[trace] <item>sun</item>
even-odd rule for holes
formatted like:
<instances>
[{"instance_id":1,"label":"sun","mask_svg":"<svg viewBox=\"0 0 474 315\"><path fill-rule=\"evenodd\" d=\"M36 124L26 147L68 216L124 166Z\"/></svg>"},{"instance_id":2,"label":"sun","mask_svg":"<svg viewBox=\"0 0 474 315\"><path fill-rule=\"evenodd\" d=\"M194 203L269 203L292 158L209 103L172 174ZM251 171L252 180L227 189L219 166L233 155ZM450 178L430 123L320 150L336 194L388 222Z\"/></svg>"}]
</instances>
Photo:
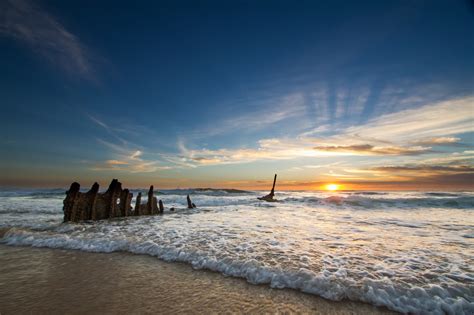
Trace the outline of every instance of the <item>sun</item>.
<instances>
[{"instance_id":1,"label":"sun","mask_svg":"<svg viewBox=\"0 0 474 315\"><path fill-rule=\"evenodd\" d=\"M340 187L340 185L336 184L327 184L325 187L325 189L331 191L335 191L339 189Z\"/></svg>"}]
</instances>

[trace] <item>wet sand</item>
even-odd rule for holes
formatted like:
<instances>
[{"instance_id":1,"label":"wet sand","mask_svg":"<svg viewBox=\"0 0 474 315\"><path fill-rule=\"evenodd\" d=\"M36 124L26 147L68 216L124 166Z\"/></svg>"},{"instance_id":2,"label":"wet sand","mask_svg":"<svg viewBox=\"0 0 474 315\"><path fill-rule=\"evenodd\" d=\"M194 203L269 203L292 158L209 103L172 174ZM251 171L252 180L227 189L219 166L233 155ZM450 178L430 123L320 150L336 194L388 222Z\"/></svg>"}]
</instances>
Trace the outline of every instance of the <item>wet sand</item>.
<instances>
[{"instance_id":1,"label":"wet sand","mask_svg":"<svg viewBox=\"0 0 474 315\"><path fill-rule=\"evenodd\" d=\"M124 253L91 253L69 250L22 247L13 247L0 245L0 314L77 314L158 313L167 314L182 313L186 314L249 313L352 314L389 314L389 311L366 304L348 301L336 302L325 300L319 297L291 290L272 289L263 285L252 285L243 280L224 276L218 273L202 270L193 270L191 266L180 263L168 263L149 256Z\"/></svg>"}]
</instances>

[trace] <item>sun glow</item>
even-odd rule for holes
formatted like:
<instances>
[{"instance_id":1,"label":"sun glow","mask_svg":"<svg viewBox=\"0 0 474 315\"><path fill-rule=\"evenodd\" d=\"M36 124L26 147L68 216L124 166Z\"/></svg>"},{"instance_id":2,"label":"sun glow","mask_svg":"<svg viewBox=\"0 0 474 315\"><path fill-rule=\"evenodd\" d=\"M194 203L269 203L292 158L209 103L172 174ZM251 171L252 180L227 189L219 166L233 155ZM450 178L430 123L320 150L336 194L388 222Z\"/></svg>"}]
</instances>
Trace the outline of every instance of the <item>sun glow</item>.
<instances>
[{"instance_id":1,"label":"sun glow","mask_svg":"<svg viewBox=\"0 0 474 315\"><path fill-rule=\"evenodd\" d=\"M331 191L335 191L339 189L340 187L340 185L336 184L327 184L325 187L325 189Z\"/></svg>"}]
</instances>

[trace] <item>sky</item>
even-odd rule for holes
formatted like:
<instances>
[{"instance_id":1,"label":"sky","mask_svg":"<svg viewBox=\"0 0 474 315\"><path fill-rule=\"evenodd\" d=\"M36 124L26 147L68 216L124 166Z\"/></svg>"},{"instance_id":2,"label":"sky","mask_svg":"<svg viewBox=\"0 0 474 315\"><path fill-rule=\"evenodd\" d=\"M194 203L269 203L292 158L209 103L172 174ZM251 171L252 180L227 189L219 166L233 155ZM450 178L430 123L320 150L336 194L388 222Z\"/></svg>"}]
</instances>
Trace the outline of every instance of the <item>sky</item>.
<instances>
[{"instance_id":1,"label":"sky","mask_svg":"<svg viewBox=\"0 0 474 315\"><path fill-rule=\"evenodd\" d=\"M62 1L5 0L0 2L0 186L25 187L64 187L77 180L85 188L97 180L103 187L116 177L127 187L145 187L153 183L158 188L213 187L218 188L269 189L274 174L278 173L277 189L321 189L328 183L340 184L342 189L389 190L473 190L474 183L474 3L464 0L360 1Z\"/></svg>"}]
</instances>

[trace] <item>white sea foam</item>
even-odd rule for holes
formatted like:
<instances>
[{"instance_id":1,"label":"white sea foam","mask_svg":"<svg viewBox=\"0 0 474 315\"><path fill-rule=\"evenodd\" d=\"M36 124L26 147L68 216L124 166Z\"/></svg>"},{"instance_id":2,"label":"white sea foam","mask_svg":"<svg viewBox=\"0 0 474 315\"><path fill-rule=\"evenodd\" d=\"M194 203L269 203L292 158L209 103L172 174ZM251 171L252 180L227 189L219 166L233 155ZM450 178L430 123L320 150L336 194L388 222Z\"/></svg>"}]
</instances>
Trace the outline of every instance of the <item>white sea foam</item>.
<instances>
[{"instance_id":1,"label":"white sea foam","mask_svg":"<svg viewBox=\"0 0 474 315\"><path fill-rule=\"evenodd\" d=\"M0 196L0 216L2 226L13 226L1 241L7 245L16 245L76 249L94 252L124 251L155 256L168 261L179 261L189 263L195 268L207 268L230 276L241 277L252 283L264 283L276 288L292 288L334 300L347 299L363 301L402 312L444 314L474 314L474 240L471 236L474 229L472 202L473 195L469 193L456 193L433 195L422 193L361 193L345 192L337 194L307 192L279 193L279 198L286 202L272 204L262 203L255 199L256 193L234 194L214 192L195 193L191 196L199 208L191 210L183 209L185 193L166 192L159 196L167 206L175 206L183 210L159 216L134 218L76 224L61 224L61 197L32 199L27 196ZM383 206L350 205L353 200L370 203L370 199ZM458 200L458 207L445 205L448 200ZM466 204L459 208L459 199Z\"/></svg>"}]
</instances>

